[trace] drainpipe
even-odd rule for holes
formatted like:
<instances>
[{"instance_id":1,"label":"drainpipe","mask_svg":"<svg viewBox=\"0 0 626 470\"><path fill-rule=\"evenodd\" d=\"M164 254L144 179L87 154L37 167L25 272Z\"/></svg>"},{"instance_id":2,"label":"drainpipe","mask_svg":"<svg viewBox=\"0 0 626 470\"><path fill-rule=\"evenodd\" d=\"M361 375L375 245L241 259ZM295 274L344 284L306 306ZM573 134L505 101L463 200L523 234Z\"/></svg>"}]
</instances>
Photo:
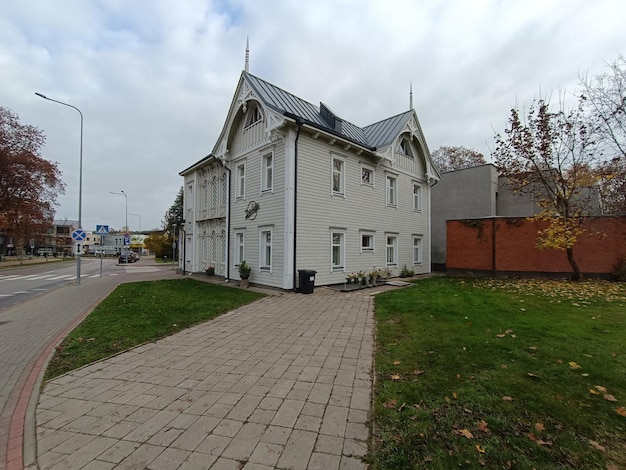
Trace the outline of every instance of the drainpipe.
<instances>
[{"instance_id":1,"label":"drainpipe","mask_svg":"<svg viewBox=\"0 0 626 470\"><path fill-rule=\"evenodd\" d=\"M293 221L294 225L293 232L293 291L296 292L297 276L297 272L296 268L297 264L296 257L297 252L296 248L297 244L297 201L298 161L298 141L302 126L304 123L302 119L298 117L295 117L295 122L298 127L295 140L294 149L294 210Z\"/></svg>"}]
</instances>

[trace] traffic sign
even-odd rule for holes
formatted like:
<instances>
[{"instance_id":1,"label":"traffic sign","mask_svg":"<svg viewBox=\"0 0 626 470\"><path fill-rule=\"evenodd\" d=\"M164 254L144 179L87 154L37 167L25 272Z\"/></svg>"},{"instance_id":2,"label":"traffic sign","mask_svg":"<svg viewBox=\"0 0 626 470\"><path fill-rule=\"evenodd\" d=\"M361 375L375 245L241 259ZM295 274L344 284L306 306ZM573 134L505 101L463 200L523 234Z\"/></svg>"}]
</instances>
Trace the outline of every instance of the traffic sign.
<instances>
[{"instance_id":1,"label":"traffic sign","mask_svg":"<svg viewBox=\"0 0 626 470\"><path fill-rule=\"evenodd\" d=\"M82 229L77 229L73 231L71 236L74 241L85 241L87 236L86 232Z\"/></svg>"},{"instance_id":2,"label":"traffic sign","mask_svg":"<svg viewBox=\"0 0 626 470\"><path fill-rule=\"evenodd\" d=\"M130 234L126 233L124 236L124 246L129 246L130 244Z\"/></svg>"},{"instance_id":3,"label":"traffic sign","mask_svg":"<svg viewBox=\"0 0 626 470\"><path fill-rule=\"evenodd\" d=\"M96 234L101 235L108 235L109 231L109 226L107 225L96 225Z\"/></svg>"}]
</instances>

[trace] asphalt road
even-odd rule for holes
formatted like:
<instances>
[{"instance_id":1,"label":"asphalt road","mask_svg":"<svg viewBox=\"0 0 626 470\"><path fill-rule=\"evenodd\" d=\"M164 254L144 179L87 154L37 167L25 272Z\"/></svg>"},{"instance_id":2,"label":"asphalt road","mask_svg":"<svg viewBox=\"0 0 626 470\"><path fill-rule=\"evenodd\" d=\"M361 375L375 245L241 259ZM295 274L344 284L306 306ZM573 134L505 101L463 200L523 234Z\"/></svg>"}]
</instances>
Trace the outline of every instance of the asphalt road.
<instances>
[{"instance_id":1,"label":"asphalt road","mask_svg":"<svg viewBox=\"0 0 626 470\"><path fill-rule=\"evenodd\" d=\"M53 262L34 265L17 266L13 268L5 268L0 271L0 310L9 307L18 303L66 284L76 282L76 262L71 261ZM82 257L81 262L81 280L86 278L101 277L101 264L100 259ZM117 265L117 258L104 258L102 262L102 276L115 276L122 273L125 267ZM139 266L141 262L132 264L131 266Z\"/></svg>"}]
</instances>

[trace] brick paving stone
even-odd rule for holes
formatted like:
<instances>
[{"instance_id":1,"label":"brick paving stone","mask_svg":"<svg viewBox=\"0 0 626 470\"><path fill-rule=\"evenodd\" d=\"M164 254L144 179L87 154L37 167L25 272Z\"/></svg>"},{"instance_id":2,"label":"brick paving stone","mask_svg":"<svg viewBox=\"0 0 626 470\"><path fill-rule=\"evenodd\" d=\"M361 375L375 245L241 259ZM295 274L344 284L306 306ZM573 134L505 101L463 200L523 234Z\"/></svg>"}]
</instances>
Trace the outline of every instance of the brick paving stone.
<instances>
[{"instance_id":1,"label":"brick paving stone","mask_svg":"<svg viewBox=\"0 0 626 470\"><path fill-rule=\"evenodd\" d=\"M373 348L373 301L371 295L351 294L320 288L312 295L285 293L268 297L154 343L147 344L51 381L43 391L37 413L47 421L37 429L40 443L39 464L60 465L64 458L80 462L80 450L68 442L83 436L93 449L106 448L86 464L119 470L125 468L219 469L318 468L368 468L361 460L367 451ZM63 439L53 442L51 431L59 432ZM68 429L91 434L69 433Z\"/></svg>"}]
</instances>

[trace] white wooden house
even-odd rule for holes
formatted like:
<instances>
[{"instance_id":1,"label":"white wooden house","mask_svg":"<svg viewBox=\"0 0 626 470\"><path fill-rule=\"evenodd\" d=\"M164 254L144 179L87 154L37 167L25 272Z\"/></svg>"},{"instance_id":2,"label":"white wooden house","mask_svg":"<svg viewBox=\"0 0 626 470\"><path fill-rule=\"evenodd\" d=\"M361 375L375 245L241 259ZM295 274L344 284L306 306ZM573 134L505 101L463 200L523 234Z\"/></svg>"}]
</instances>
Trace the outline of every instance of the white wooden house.
<instances>
[{"instance_id":1,"label":"white wooden house","mask_svg":"<svg viewBox=\"0 0 626 470\"><path fill-rule=\"evenodd\" d=\"M296 290L300 270L316 270L315 285L342 284L349 273L387 267L397 275L404 266L418 273L429 273L431 268L430 207L431 186L441 177L434 166L416 114L412 109L362 128L344 120L323 103L315 106L243 70L223 128L211 154L181 172L184 179L184 226L181 232L181 268L189 272L203 272L209 265L214 267L216 275L239 280L238 265L245 260L252 268L250 283Z\"/></svg>"}]
</instances>

